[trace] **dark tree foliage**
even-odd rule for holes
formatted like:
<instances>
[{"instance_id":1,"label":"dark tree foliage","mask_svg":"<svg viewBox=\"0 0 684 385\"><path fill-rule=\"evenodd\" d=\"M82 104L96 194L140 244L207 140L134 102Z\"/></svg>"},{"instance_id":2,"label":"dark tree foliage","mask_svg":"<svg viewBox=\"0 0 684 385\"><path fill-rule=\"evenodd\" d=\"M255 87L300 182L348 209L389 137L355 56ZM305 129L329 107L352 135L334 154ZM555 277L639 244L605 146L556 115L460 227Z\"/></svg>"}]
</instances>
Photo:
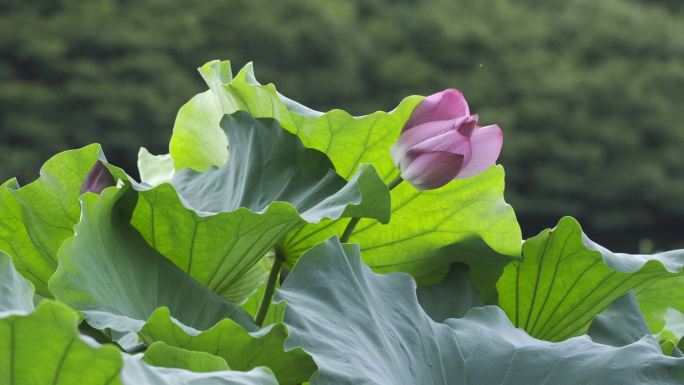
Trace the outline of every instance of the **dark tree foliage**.
<instances>
[{"instance_id":1,"label":"dark tree foliage","mask_svg":"<svg viewBox=\"0 0 684 385\"><path fill-rule=\"evenodd\" d=\"M653 239L656 248L684 247L684 169L682 165L684 147L684 14L677 1L587 0L518 1L510 0L356 0L343 2L328 0L208 0L192 3L163 0L28 1L0 0L0 179L18 176L22 184L34 178L41 163L55 152L93 142L103 143L108 159L133 171L138 146L165 153L176 109L204 86L193 69L211 58L232 59L235 69L252 59L261 81L275 81L282 93L317 109L345 108L358 115L393 107L406 94L427 94L450 86L462 89L483 123L500 123L506 135L502 164L506 164L509 201L515 206L527 235L554 224L562 214L577 216L596 240L615 249L636 250L641 239Z\"/></svg>"}]
</instances>

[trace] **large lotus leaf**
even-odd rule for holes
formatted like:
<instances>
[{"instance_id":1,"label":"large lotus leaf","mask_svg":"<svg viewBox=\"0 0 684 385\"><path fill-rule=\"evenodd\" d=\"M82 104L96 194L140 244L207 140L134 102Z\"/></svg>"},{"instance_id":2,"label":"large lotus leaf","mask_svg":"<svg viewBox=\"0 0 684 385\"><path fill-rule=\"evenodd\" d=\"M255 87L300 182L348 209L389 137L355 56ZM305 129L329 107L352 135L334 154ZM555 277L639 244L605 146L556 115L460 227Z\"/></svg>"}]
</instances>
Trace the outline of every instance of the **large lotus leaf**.
<instances>
[{"instance_id":1,"label":"large lotus leaf","mask_svg":"<svg viewBox=\"0 0 684 385\"><path fill-rule=\"evenodd\" d=\"M618 347L625 346L638 341L642 339L646 336L651 336L651 332L643 316L640 311L637 299L632 291L616 300L605 310L592 321L587 333L594 341L600 343ZM657 346L657 343L651 338L646 338L651 342Z\"/></svg>"},{"instance_id":2,"label":"large lotus leaf","mask_svg":"<svg viewBox=\"0 0 684 385\"><path fill-rule=\"evenodd\" d=\"M247 65L233 78L229 61L212 61L198 69L211 90L196 96L179 110L170 144L170 150L176 169L192 168L201 172L212 165L220 168L226 161L229 154L225 151L226 138L217 125L223 115L243 110L258 118L275 118L284 129L296 134L301 138L305 146L325 152L332 161L338 173L347 179L352 177L361 163L373 163L382 177L387 177L395 171L391 161L387 163L389 145L395 140L403 124L423 97L413 96L404 99L393 112L378 112L360 117L354 117L341 110L332 110L326 113L314 111L280 95L272 84L262 85L255 79L251 63Z\"/></svg>"},{"instance_id":3,"label":"large lotus leaf","mask_svg":"<svg viewBox=\"0 0 684 385\"><path fill-rule=\"evenodd\" d=\"M73 235L73 227L78 221L80 209L78 199L82 182L101 152L99 145L90 145L81 149L65 151L56 155L47 161L40 170L40 177L22 188L14 178L0 186L0 249L8 253L12 258L17 270L33 283L38 294L47 297L51 296L46 285L57 266L57 251L65 239Z\"/></svg>"},{"instance_id":4,"label":"large lotus leaf","mask_svg":"<svg viewBox=\"0 0 684 385\"><path fill-rule=\"evenodd\" d=\"M268 257L263 257L258 263L253 266L244 274L221 295L230 302L243 306L249 299L252 296L258 292L260 288L264 287L268 278L272 264L267 262ZM253 316L257 313L249 313Z\"/></svg>"},{"instance_id":5,"label":"large lotus leaf","mask_svg":"<svg viewBox=\"0 0 684 385\"><path fill-rule=\"evenodd\" d=\"M668 340L676 345L684 336L684 273L679 276L661 279L639 292L637 297L642 311L652 331L658 334L662 340Z\"/></svg>"},{"instance_id":6,"label":"large lotus leaf","mask_svg":"<svg viewBox=\"0 0 684 385\"><path fill-rule=\"evenodd\" d=\"M181 107L177 115L173 130L173 134L170 144L170 154L173 158L173 164L176 169L192 168L199 171L203 171L212 166L221 167L226 161L228 156L227 139L220 128L220 121L224 114L216 97L212 91L206 91L195 96L191 100Z\"/></svg>"},{"instance_id":7,"label":"large lotus leaf","mask_svg":"<svg viewBox=\"0 0 684 385\"><path fill-rule=\"evenodd\" d=\"M526 241L523 247L523 261L509 264L497 284L500 304L515 325L523 328L531 335L545 340L556 341L584 333L592 319L619 297L632 290L638 293L659 280L681 275L684 262L684 250L674 251L646 256L613 253L592 242L584 235L580 226L573 218L564 217L553 230L546 230ZM666 298L679 298L684 292L673 287Z\"/></svg>"},{"instance_id":8,"label":"large lotus leaf","mask_svg":"<svg viewBox=\"0 0 684 385\"><path fill-rule=\"evenodd\" d=\"M267 366L273 371L281 385L294 385L307 381L316 368L310 356L300 349L294 349L286 352L284 348L287 332L284 324L276 324L250 334L232 320L224 319L205 331L200 332L181 325L171 318L168 309L161 308L154 312L139 334L147 344L157 341L162 341L168 345L194 351L205 352L223 358L233 370L250 370L257 366Z\"/></svg>"},{"instance_id":9,"label":"large lotus leaf","mask_svg":"<svg viewBox=\"0 0 684 385\"><path fill-rule=\"evenodd\" d=\"M262 282L264 274L259 273L259 261L278 239L300 224L300 219L295 209L285 202L275 202L263 213L255 213L245 208L228 213L220 213L208 216L198 215L194 210L186 208L172 186L168 184L162 184L153 189L139 192L140 196L131 220L133 225L151 247L167 258L183 271L218 294L235 303L239 303L255 289L255 285Z\"/></svg>"},{"instance_id":10,"label":"large lotus leaf","mask_svg":"<svg viewBox=\"0 0 684 385\"><path fill-rule=\"evenodd\" d=\"M427 277L439 272L446 272L450 264L456 261L468 262L481 275L499 271L501 267L495 269L486 255L496 255L503 265L510 259L506 256L518 256L521 243L521 234L512 209L503 199L504 173L502 166L496 166L474 178L452 182L439 190L419 191L406 182L392 190L392 220L387 226L372 220L361 219L349 241L362 244L364 262L378 272L403 271L420 278ZM315 226L310 226L290 234L283 245L289 256L296 257L315 244L324 240L332 234L341 234L346 225L344 221L328 222ZM494 281L499 276L495 274L490 278L478 283L483 296L491 302Z\"/></svg>"},{"instance_id":11,"label":"large lotus leaf","mask_svg":"<svg viewBox=\"0 0 684 385\"><path fill-rule=\"evenodd\" d=\"M170 308L173 316L185 324L198 329L206 329L225 317L231 317L246 327L252 327L251 318L239 308L227 302L193 279L149 246L139 233L129 223L137 198L136 192L126 185L121 188L111 187L104 190L99 196L91 193L84 194L81 198L82 207L81 220L75 228L76 235L65 241L59 252L59 267L50 281L50 289L58 299L83 312L91 325L100 329L108 328L121 333L137 332L154 310L162 306ZM126 344L133 342L127 339Z\"/></svg>"},{"instance_id":12,"label":"large lotus leaf","mask_svg":"<svg viewBox=\"0 0 684 385\"><path fill-rule=\"evenodd\" d=\"M644 340L619 348L592 342L587 336L572 338L560 343L538 340L515 328L499 308L491 306L472 309L463 319L448 319L445 323L436 323L421 309L415 294L416 285L411 277L400 273L377 275L361 262L357 245L342 246L334 239L311 249L302 257L276 296L287 303L285 320L290 332L288 346L301 347L313 356L319 368L318 375L311 380L312 385L368 384L475 385L508 384L541 385L545 384L564 385L597 384L613 385L648 384L680 384L684 375L684 360L662 355L659 348Z\"/></svg>"},{"instance_id":13,"label":"large lotus leaf","mask_svg":"<svg viewBox=\"0 0 684 385\"><path fill-rule=\"evenodd\" d=\"M192 351L168 345L162 342L156 342L147 347L144 353L143 360L153 366L169 368L178 368L201 373L208 372L231 370L225 360L220 357L204 352Z\"/></svg>"},{"instance_id":14,"label":"large lotus leaf","mask_svg":"<svg viewBox=\"0 0 684 385\"><path fill-rule=\"evenodd\" d=\"M30 282L21 276L14 267L10 257L0 250L0 317L13 313L27 313L34 309L33 299L34 293L34 289Z\"/></svg>"},{"instance_id":15,"label":"large lotus leaf","mask_svg":"<svg viewBox=\"0 0 684 385\"><path fill-rule=\"evenodd\" d=\"M79 318L76 312L59 303L45 300L29 315L11 315L0 319L0 384L17 385L70 385L77 384L100 385L112 385L121 384L117 377L123 365L118 349L113 346L93 347L80 339L78 333Z\"/></svg>"},{"instance_id":16,"label":"large lotus leaf","mask_svg":"<svg viewBox=\"0 0 684 385\"><path fill-rule=\"evenodd\" d=\"M498 296L496 284L506 265L513 260L517 260L521 258L504 255L496 252L487 246L480 238L471 237L457 243L442 248L429 254L429 260L448 261L453 261L467 265L469 269L468 274L470 283L485 304L498 304ZM445 277L445 271L441 268L431 274L413 274L420 286L431 285L441 282Z\"/></svg>"},{"instance_id":17,"label":"large lotus leaf","mask_svg":"<svg viewBox=\"0 0 684 385\"><path fill-rule=\"evenodd\" d=\"M278 384L272 373L266 368L258 368L248 372L228 371L194 372L182 369L152 366L143 361L140 355L134 356L124 355L124 366L120 376L123 385L278 385Z\"/></svg>"},{"instance_id":18,"label":"large lotus leaf","mask_svg":"<svg viewBox=\"0 0 684 385\"><path fill-rule=\"evenodd\" d=\"M217 125L219 114L243 110L257 117L273 117L287 130L296 134L305 146L322 151L329 157L340 175L347 179L351 178L362 163L371 163L385 182L391 181L398 173L389 155L389 148L399 136L402 126L422 97L414 96L407 98L392 112L379 112L356 118L341 110L334 110L324 113L314 111L280 95L272 84L260 85L255 78L250 63L233 78L228 62L212 61L199 69L214 95L213 101L206 92L197 96L179 111L170 147L176 168L189 167L202 171L211 165L222 166L228 154L204 150L211 143L224 143L225 139ZM521 233L513 211L503 200L504 172L499 166L481 175L464 181L453 182L439 190L419 192L407 183L392 191L392 223L384 226L372 220L362 220L351 240L363 244L365 260L378 271L406 271L418 277L442 278L452 261L462 261L480 251L469 247L481 240L493 252L513 257L520 256ZM341 234L347 221L328 221L318 225L308 225L292 234L281 247L287 256L289 268L303 251L334 234ZM480 290L489 302L496 300L492 282L485 282ZM443 248L458 242L447 259L441 252ZM219 105L221 112L213 111Z\"/></svg>"},{"instance_id":19,"label":"large lotus leaf","mask_svg":"<svg viewBox=\"0 0 684 385\"><path fill-rule=\"evenodd\" d=\"M337 173L329 160L323 152L304 147L298 137L286 131L273 119L255 119L243 110L222 118L221 125L230 140L231 148L228 162L222 167L209 169L201 173L188 169L177 171L170 181L188 206L201 213L231 212L243 208L259 213L264 211L274 202L286 202L295 207L305 221L316 223L325 218L336 219L342 217L363 216L385 222L389 220L389 199L386 186L376 174L368 172L369 168L365 167L349 183Z\"/></svg>"},{"instance_id":20,"label":"large lotus leaf","mask_svg":"<svg viewBox=\"0 0 684 385\"><path fill-rule=\"evenodd\" d=\"M212 168L202 173L187 169L176 172L170 184L162 184L152 189L140 188L141 199L133 215L132 223L150 245L194 278L222 296L236 303L240 303L253 293L264 278L257 265L267 251L290 231L306 223L316 223L326 218L354 217L370 217L386 223L389 219L390 203L388 189L370 166L362 165L356 175L348 182L336 173L331 163L323 153L304 147L298 137L282 129L276 120L268 119L255 119L241 111L223 119L221 124L233 145L228 163L220 168Z\"/></svg>"}]
</instances>

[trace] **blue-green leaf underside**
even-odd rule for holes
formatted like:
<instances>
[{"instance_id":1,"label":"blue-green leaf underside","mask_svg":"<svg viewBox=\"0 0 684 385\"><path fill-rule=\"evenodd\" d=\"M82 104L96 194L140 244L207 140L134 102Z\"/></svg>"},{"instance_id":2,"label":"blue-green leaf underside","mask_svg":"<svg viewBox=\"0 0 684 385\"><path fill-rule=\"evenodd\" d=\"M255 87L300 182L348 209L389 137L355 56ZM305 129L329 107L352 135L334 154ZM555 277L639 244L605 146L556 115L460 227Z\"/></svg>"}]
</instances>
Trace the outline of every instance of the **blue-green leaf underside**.
<instances>
[{"instance_id":1,"label":"blue-green leaf underside","mask_svg":"<svg viewBox=\"0 0 684 385\"><path fill-rule=\"evenodd\" d=\"M12 313L24 313L32 311L34 308L33 300L34 294L34 289L31 283L18 273L14 266L10 257L0 250L0 315Z\"/></svg>"},{"instance_id":2,"label":"blue-green leaf underside","mask_svg":"<svg viewBox=\"0 0 684 385\"><path fill-rule=\"evenodd\" d=\"M335 238L314 248L304 254L276 296L286 302L285 321L290 331L289 347L301 347L313 357L319 368L318 375L311 380L311 385L394 384L486 385L497 384L555 385L606 384L614 385L645 384L679 384L684 373L684 360L662 355L659 348L643 341L619 348L595 343L586 337L578 337L559 343L538 340L515 328L500 309L492 306L471 309L462 319L450 319L443 323L435 323L420 309L415 292L415 283L409 276L397 273L378 275L361 263L358 246L340 244Z\"/></svg>"},{"instance_id":3,"label":"blue-green leaf underside","mask_svg":"<svg viewBox=\"0 0 684 385\"><path fill-rule=\"evenodd\" d=\"M475 307L479 307L484 306L484 303L477 293L471 283L468 266L460 263L452 265L447 275L442 282L437 284L421 286L417 288L416 294L419 302L424 311L428 314L433 321L438 322L443 322L447 319L452 318L460 318L466 315L469 310Z\"/></svg>"},{"instance_id":4,"label":"blue-green leaf underside","mask_svg":"<svg viewBox=\"0 0 684 385\"><path fill-rule=\"evenodd\" d=\"M286 131L273 119L255 119L242 110L223 118L221 124L231 144L228 162L220 168L211 168L201 173L188 169L176 171L171 183L190 207L199 212L206 213L231 212L244 207L254 212L264 212L272 202L287 202L295 207L305 221L315 223L325 218L336 219L343 216L366 216L386 223L389 219L389 196L375 195L372 202L362 200L363 187L381 190L384 184L379 178L368 180L367 186L348 182L337 174L330 160L322 152L304 147L298 137Z\"/></svg>"},{"instance_id":5,"label":"blue-green leaf underside","mask_svg":"<svg viewBox=\"0 0 684 385\"><path fill-rule=\"evenodd\" d=\"M625 346L638 341L648 336L647 340L651 341L656 346L658 346L656 341L652 338L650 330L640 310L636 296L633 292L629 292L616 300L605 310L592 321L587 333L594 341L600 343L618 347Z\"/></svg>"}]
</instances>

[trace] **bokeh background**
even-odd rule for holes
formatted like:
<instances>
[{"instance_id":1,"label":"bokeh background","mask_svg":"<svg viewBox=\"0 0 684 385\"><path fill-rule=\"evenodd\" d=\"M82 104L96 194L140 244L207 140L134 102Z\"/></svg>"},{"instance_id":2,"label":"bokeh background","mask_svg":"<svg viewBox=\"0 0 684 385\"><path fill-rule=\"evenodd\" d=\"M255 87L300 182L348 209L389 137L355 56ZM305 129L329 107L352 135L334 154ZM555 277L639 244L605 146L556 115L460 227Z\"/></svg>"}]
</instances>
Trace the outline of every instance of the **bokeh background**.
<instances>
[{"instance_id":1,"label":"bokeh background","mask_svg":"<svg viewBox=\"0 0 684 385\"><path fill-rule=\"evenodd\" d=\"M618 251L645 251L684 247L684 1L612 0L205 0L193 3L168 0L0 0L0 180L16 176L23 185L36 177L41 164L56 152L94 142L102 143L109 160L135 174L136 153L141 145L156 153L166 152L176 110L193 95L205 89L195 68L213 58L231 59L235 70L251 60L261 82L275 82L281 93L316 109L344 108L355 114L391 109L407 94L428 94L450 86L462 89L483 123L498 123L506 132L502 160L507 172L507 198L515 207L526 237L553 225L565 214L577 217L594 240Z\"/></svg>"}]
</instances>

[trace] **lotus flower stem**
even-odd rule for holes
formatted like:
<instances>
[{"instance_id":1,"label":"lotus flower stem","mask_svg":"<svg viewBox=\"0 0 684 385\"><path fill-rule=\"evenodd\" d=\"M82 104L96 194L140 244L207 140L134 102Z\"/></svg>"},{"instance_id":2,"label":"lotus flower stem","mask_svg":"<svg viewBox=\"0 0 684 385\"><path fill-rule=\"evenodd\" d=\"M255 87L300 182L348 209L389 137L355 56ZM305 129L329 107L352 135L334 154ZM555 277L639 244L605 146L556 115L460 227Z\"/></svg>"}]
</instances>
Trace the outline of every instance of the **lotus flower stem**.
<instances>
[{"instance_id":1,"label":"lotus flower stem","mask_svg":"<svg viewBox=\"0 0 684 385\"><path fill-rule=\"evenodd\" d=\"M389 190L390 191L394 189L396 187L404 180L401 176L398 176L394 179L387 185Z\"/></svg>"},{"instance_id":2,"label":"lotus flower stem","mask_svg":"<svg viewBox=\"0 0 684 385\"><path fill-rule=\"evenodd\" d=\"M340 243L347 243L354 229L360 220L361 218L357 217L353 217L347 225L340 239ZM387 186L389 191L393 190L396 187L404 180L401 176L398 176L390 182Z\"/></svg>"},{"instance_id":3,"label":"lotus flower stem","mask_svg":"<svg viewBox=\"0 0 684 385\"><path fill-rule=\"evenodd\" d=\"M354 229L360 220L362 218L358 217L353 217L349 222L346 227L340 239L341 244L342 243L347 243Z\"/></svg>"},{"instance_id":4,"label":"lotus flower stem","mask_svg":"<svg viewBox=\"0 0 684 385\"><path fill-rule=\"evenodd\" d=\"M268 310L275 290L276 282L280 273L284 261L284 257L280 251L276 250L275 258L269 275L266 288L262 300L255 317L255 324L262 327Z\"/></svg>"}]
</instances>

